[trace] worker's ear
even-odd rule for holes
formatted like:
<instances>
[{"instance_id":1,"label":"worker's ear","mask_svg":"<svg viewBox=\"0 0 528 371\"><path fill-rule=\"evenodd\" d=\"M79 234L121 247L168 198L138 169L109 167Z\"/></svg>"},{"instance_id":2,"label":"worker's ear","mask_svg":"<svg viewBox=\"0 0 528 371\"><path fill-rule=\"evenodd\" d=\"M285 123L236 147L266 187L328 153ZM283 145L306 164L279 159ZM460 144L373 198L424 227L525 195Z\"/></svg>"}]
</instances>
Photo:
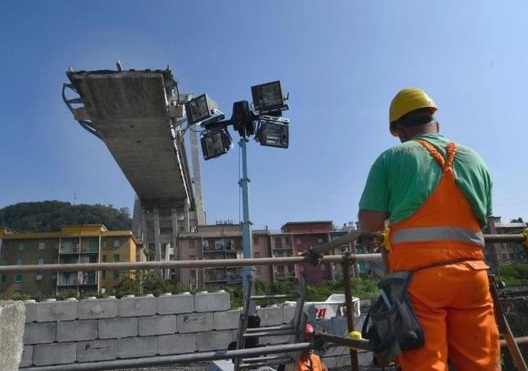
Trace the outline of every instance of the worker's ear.
<instances>
[{"instance_id":1,"label":"worker's ear","mask_svg":"<svg viewBox=\"0 0 528 371\"><path fill-rule=\"evenodd\" d=\"M408 134L406 129L403 125L397 124L395 128L396 130L396 132L399 138L402 143L407 141L409 138L408 139Z\"/></svg>"}]
</instances>

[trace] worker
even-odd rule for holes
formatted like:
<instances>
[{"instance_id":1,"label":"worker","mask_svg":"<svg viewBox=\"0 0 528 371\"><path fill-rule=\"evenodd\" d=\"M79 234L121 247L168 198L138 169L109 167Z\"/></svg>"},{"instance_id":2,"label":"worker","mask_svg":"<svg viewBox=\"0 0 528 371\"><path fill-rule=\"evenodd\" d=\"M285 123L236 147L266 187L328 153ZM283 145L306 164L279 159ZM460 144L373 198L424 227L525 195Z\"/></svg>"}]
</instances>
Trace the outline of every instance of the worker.
<instances>
[{"instance_id":1,"label":"worker","mask_svg":"<svg viewBox=\"0 0 528 371\"><path fill-rule=\"evenodd\" d=\"M297 366L297 371L328 371L328 367L324 364L319 356L313 352L313 349L303 350L300 356ZM306 342L311 342L315 333L314 328L311 324L306 324L303 339Z\"/></svg>"},{"instance_id":2,"label":"worker","mask_svg":"<svg viewBox=\"0 0 528 371\"><path fill-rule=\"evenodd\" d=\"M403 371L447 370L448 357L458 371L481 371L500 370L499 336L494 317L493 303L488 284L488 275L483 253L484 240L482 230L491 214L492 181L487 167L482 159L474 150L454 142L439 134L439 124L434 115L437 110L436 104L422 89L406 88L397 93L390 104L389 115L389 130L392 135L399 137L401 144L387 150L376 159L370 170L360 201L358 218L362 232L373 233L388 229L387 259L388 271L414 271L408 293L417 316L424 331L425 345L419 349L404 351L397 360Z\"/></svg>"}]
</instances>

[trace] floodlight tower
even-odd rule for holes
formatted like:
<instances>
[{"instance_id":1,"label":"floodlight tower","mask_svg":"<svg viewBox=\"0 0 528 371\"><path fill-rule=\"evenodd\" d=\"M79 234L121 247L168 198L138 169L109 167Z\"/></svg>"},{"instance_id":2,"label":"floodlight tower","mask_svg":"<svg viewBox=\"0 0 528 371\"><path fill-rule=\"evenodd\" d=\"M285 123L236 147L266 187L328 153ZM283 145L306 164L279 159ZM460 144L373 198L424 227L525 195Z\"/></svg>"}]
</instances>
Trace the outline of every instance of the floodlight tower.
<instances>
[{"instance_id":1,"label":"floodlight tower","mask_svg":"<svg viewBox=\"0 0 528 371\"><path fill-rule=\"evenodd\" d=\"M232 117L228 120L224 120L224 114L211 107L208 97L204 94L193 99L186 103L185 108L189 125L199 123L204 130L201 135L202 152L205 160L216 158L228 152L232 147L232 139L227 129L230 125L240 134L239 146L241 150L242 174L239 183L242 195L243 219L241 223L243 250L243 258L248 259L253 257L251 230L251 223L249 215L249 183L247 159L247 143L252 135L260 145L281 148L288 148L289 142L289 120L281 117L283 111L288 109L287 100L282 91L280 81L275 81L251 87L253 102L253 111L247 101L233 102ZM245 266L241 269L244 296L251 295L253 288L248 286L254 270L251 266ZM256 311L255 304L250 302L249 315L255 315Z\"/></svg>"}]
</instances>

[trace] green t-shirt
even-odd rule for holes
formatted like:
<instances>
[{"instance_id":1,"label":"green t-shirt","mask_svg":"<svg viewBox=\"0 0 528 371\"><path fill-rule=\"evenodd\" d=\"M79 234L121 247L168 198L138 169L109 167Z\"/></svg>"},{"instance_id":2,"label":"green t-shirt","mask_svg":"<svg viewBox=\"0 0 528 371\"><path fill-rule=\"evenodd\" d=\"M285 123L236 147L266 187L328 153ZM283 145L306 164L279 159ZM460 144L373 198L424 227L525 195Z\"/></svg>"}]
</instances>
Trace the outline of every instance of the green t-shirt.
<instances>
[{"instance_id":1,"label":"green t-shirt","mask_svg":"<svg viewBox=\"0 0 528 371\"><path fill-rule=\"evenodd\" d=\"M420 144L411 140L389 149L384 152L379 156L371 167L359 205L360 210L384 211L390 219L391 225L408 218L416 212L434 191L440 178L442 170L427 150ZM455 181L468 200L482 227L486 225L487 218L492 212L492 181L487 167L481 157L474 151L457 143L457 150L454 162ZM415 137L429 141L445 157L445 149L450 140L442 135L434 134L420 134Z\"/></svg>"}]
</instances>

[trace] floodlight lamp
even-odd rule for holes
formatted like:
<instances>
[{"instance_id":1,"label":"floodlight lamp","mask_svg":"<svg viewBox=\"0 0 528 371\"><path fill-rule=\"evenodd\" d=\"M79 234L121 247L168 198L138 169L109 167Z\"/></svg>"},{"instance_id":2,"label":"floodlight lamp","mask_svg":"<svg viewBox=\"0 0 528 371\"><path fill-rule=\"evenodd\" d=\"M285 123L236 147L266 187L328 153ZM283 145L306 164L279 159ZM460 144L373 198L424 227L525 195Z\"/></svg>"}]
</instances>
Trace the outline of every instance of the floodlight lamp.
<instances>
[{"instance_id":1,"label":"floodlight lamp","mask_svg":"<svg viewBox=\"0 0 528 371\"><path fill-rule=\"evenodd\" d=\"M226 129L216 130L206 131L201 137L201 144L203 156L205 160L213 159L222 155L228 152L233 146L231 137Z\"/></svg>"},{"instance_id":2,"label":"floodlight lamp","mask_svg":"<svg viewBox=\"0 0 528 371\"><path fill-rule=\"evenodd\" d=\"M261 116L259 126L255 136L260 145L282 148L288 148L289 144L289 120L284 118L280 118L269 116Z\"/></svg>"},{"instance_id":3,"label":"floodlight lamp","mask_svg":"<svg viewBox=\"0 0 528 371\"><path fill-rule=\"evenodd\" d=\"M283 94L281 87L280 80L272 82L254 86L251 87L254 109L261 114L271 114L275 116L281 116L281 111L289 109L286 103L286 99Z\"/></svg>"},{"instance_id":4,"label":"floodlight lamp","mask_svg":"<svg viewBox=\"0 0 528 371\"><path fill-rule=\"evenodd\" d=\"M203 94L185 103L185 109L189 125L197 124L201 122L214 120L218 115L216 114L217 110L216 104L205 94Z\"/></svg>"}]
</instances>

